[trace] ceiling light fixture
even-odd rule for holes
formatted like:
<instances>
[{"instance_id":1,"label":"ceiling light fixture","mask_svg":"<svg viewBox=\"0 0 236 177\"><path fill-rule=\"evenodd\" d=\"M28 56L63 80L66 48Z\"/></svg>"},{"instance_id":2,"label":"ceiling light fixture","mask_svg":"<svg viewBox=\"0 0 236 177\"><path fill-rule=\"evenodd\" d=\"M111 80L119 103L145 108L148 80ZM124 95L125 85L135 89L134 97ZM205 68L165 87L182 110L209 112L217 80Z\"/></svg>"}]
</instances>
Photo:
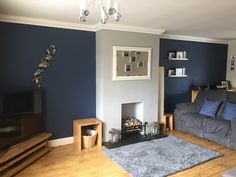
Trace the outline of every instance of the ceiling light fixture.
<instances>
[{"instance_id":1,"label":"ceiling light fixture","mask_svg":"<svg viewBox=\"0 0 236 177\"><path fill-rule=\"evenodd\" d=\"M121 17L121 15L119 9L119 5L118 0L106 0L106 6L104 6L103 0L101 0L101 22L102 24L106 24L110 16L113 16L114 20L115 21L119 21ZM85 22L86 21L86 17L89 15L89 10L88 10L90 6L94 6L96 0L92 0L88 3L89 0L80 0L80 20L81 22Z\"/></svg>"}]
</instances>

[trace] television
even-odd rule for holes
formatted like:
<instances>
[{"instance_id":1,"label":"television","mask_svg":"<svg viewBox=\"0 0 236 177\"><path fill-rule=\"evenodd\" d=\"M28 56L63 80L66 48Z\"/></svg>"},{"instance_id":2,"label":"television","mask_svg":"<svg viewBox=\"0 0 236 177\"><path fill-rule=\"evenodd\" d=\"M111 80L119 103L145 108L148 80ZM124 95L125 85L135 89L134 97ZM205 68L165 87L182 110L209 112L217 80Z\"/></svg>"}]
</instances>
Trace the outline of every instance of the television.
<instances>
[{"instance_id":1,"label":"television","mask_svg":"<svg viewBox=\"0 0 236 177\"><path fill-rule=\"evenodd\" d=\"M43 122L42 113L42 90L32 90L30 91L20 92L6 95L2 97L1 101L0 126L0 152L4 151L8 148L22 142L26 139L29 138L42 131L42 120Z\"/></svg>"}]
</instances>

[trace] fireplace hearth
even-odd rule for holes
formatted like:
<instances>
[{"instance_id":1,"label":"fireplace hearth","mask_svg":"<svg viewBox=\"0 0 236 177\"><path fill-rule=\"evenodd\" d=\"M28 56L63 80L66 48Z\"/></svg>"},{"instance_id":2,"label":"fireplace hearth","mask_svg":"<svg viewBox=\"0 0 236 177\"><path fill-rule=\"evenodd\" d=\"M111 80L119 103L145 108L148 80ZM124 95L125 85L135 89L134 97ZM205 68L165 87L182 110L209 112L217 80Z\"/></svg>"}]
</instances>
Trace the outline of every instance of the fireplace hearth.
<instances>
[{"instance_id":1,"label":"fireplace hearth","mask_svg":"<svg viewBox=\"0 0 236 177\"><path fill-rule=\"evenodd\" d=\"M127 145L141 142L148 141L156 139L163 138L167 137L167 135L163 133L161 133L157 135L142 135L139 133L135 133L137 134L129 134L125 137L123 138L118 142L117 143L105 142L103 144L106 148L110 149L119 147Z\"/></svg>"}]
</instances>

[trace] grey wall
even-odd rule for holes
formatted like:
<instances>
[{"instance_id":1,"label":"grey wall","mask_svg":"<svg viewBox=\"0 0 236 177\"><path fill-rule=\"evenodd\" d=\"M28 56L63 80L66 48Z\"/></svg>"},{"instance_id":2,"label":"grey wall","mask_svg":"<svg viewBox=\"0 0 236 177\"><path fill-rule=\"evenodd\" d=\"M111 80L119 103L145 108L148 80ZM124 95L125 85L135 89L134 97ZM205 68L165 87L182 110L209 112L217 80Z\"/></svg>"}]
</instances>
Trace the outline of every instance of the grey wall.
<instances>
[{"instance_id":1,"label":"grey wall","mask_svg":"<svg viewBox=\"0 0 236 177\"><path fill-rule=\"evenodd\" d=\"M232 86L235 88L236 88L236 70L232 71L230 70L230 66L231 58L232 56L236 56L236 40L233 40L235 41L231 41L229 44L228 49L228 55L227 66L227 70L226 79L230 81L231 81Z\"/></svg>"},{"instance_id":2,"label":"grey wall","mask_svg":"<svg viewBox=\"0 0 236 177\"><path fill-rule=\"evenodd\" d=\"M143 108L143 121L157 121L158 105L158 77L159 55L159 39L158 35L116 31L108 30L101 30L96 33L96 116L104 122L104 136L107 141L107 133L110 128L121 128L121 103L139 102L143 102L144 107ZM138 80L112 81L112 63L113 59L112 46L119 46L142 47L152 48L152 65L151 80Z\"/></svg>"}]
</instances>

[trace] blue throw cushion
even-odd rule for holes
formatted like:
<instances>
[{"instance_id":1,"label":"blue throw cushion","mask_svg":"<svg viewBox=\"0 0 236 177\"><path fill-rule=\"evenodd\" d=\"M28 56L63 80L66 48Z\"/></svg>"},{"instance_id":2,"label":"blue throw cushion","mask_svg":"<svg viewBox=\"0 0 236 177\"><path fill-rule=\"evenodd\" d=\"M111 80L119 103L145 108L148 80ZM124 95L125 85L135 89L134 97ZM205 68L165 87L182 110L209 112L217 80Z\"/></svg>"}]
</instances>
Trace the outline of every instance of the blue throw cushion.
<instances>
[{"instance_id":1,"label":"blue throw cushion","mask_svg":"<svg viewBox=\"0 0 236 177\"><path fill-rule=\"evenodd\" d=\"M236 119L236 104L230 103L226 103L225 109L224 112L224 119L227 120L231 120Z\"/></svg>"},{"instance_id":2,"label":"blue throw cushion","mask_svg":"<svg viewBox=\"0 0 236 177\"><path fill-rule=\"evenodd\" d=\"M218 101L205 100L201 108L199 113L203 115L211 117L215 117L219 107L221 103L222 102Z\"/></svg>"}]
</instances>

